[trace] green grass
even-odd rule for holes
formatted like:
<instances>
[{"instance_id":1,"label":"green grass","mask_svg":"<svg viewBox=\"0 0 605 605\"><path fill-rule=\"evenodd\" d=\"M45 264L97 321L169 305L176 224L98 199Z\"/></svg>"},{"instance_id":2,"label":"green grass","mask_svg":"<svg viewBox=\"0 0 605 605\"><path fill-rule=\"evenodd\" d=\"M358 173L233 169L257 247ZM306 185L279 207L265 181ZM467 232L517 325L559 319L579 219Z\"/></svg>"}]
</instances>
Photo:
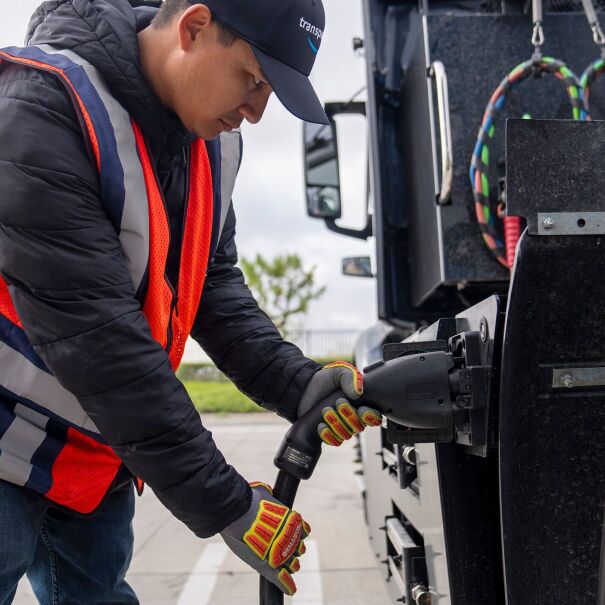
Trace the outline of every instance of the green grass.
<instances>
[{"instance_id":1,"label":"green grass","mask_svg":"<svg viewBox=\"0 0 605 605\"><path fill-rule=\"evenodd\" d=\"M262 412L266 411L243 394L211 363L203 363L201 364L184 364L179 368L178 376L185 386L197 410L203 413L217 413L221 414ZM330 359L325 360L316 360L323 365L334 360Z\"/></svg>"},{"instance_id":2,"label":"green grass","mask_svg":"<svg viewBox=\"0 0 605 605\"><path fill-rule=\"evenodd\" d=\"M263 409L243 394L230 382L217 382L185 381L184 384L197 410L203 413L217 413L221 414L236 413L240 413L263 412Z\"/></svg>"},{"instance_id":3,"label":"green grass","mask_svg":"<svg viewBox=\"0 0 605 605\"><path fill-rule=\"evenodd\" d=\"M179 368L177 374L180 380L184 382L191 381L195 382L199 381L208 382L230 382L210 361L204 363L183 363ZM322 365L338 360L333 358L316 358L315 361ZM352 363L351 359L345 356L342 356L337 359L342 360Z\"/></svg>"}]
</instances>

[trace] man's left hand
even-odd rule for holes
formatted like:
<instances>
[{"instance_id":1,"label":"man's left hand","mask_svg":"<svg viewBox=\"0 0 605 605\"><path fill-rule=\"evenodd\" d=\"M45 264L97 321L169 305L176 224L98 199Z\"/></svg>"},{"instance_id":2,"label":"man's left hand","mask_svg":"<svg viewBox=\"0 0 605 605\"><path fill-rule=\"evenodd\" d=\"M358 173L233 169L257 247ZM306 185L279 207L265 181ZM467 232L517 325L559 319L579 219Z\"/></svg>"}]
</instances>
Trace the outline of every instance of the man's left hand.
<instances>
[{"instance_id":1,"label":"man's left hand","mask_svg":"<svg viewBox=\"0 0 605 605\"><path fill-rule=\"evenodd\" d=\"M334 446L339 446L354 435L364 430L366 426L380 426L382 422L382 415L378 411L366 406L361 406L356 410L348 401L357 399L363 394L363 375L355 366L343 361L338 361L326 365L312 377L300 401L297 412L298 419L315 405L336 391L341 390L347 398L339 398L333 407L327 405L323 410L323 421L318 426L318 433L324 443Z\"/></svg>"}]
</instances>

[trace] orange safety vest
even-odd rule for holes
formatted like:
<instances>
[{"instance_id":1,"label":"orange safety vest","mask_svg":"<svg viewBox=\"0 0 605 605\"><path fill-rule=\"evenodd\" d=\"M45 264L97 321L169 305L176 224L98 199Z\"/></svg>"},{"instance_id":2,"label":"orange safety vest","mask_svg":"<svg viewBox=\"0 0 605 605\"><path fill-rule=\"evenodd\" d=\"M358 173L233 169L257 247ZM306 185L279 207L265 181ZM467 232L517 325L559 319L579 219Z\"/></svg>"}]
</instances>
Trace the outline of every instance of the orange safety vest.
<instances>
[{"instance_id":1,"label":"orange safety vest","mask_svg":"<svg viewBox=\"0 0 605 605\"><path fill-rule=\"evenodd\" d=\"M152 336L166 351L173 369L178 367L198 309L213 241L217 241L217 214L221 214L220 201L215 209L217 196L213 194L213 175L206 142L200 139L192 143L188 199L186 207L177 293L166 278L170 228L161 189L141 130L113 97L99 72L72 51L42 45L35 47L0 49L0 61L21 64L54 74L63 82L71 96L99 170L102 200L118 234L135 291L146 281L146 294L142 303ZM94 512L115 480L121 462L110 446L105 444L94 422L87 416L75 397L60 385L30 345L12 301L9 287L0 277L0 478L37 491L57 503L82 513Z\"/></svg>"}]
</instances>

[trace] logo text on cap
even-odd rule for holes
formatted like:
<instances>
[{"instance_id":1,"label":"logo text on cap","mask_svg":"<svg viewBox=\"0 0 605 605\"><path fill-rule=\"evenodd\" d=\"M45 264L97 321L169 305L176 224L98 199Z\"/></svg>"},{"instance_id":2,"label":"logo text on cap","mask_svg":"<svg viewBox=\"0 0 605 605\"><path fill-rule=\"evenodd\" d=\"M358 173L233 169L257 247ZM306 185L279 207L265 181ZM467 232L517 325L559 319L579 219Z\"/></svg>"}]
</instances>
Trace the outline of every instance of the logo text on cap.
<instances>
[{"instance_id":1,"label":"logo text on cap","mask_svg":"<svg viewBox=\"0 0 605 605\"><path fill-rule=\"evenodd\" d=\"M322 38L323 30L313 25L305 20L304 17L301 17L299 25L300 27L316 37L319 41Z\"/></svg>"}]
</instances>

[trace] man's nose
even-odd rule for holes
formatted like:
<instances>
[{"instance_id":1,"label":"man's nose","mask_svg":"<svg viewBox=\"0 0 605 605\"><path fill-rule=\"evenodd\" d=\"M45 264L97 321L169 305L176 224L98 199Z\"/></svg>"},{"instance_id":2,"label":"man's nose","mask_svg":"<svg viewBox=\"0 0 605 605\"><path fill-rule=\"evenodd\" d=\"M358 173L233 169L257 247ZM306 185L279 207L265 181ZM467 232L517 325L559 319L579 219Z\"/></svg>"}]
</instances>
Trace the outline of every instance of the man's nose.
<instances>
[{"instance_id":1,"label":"man's nose","mask_svg":"<svg viewBox=\"0 0 605 605\"><path fill-rule=\"evenodd\" d=\"M272 92L272 88L265 84L260 90L256 91L250 97L239 109L240 115L250 123L255 124L259 122L264 112L270 96Z\"/></svg>"}]
</instances>

